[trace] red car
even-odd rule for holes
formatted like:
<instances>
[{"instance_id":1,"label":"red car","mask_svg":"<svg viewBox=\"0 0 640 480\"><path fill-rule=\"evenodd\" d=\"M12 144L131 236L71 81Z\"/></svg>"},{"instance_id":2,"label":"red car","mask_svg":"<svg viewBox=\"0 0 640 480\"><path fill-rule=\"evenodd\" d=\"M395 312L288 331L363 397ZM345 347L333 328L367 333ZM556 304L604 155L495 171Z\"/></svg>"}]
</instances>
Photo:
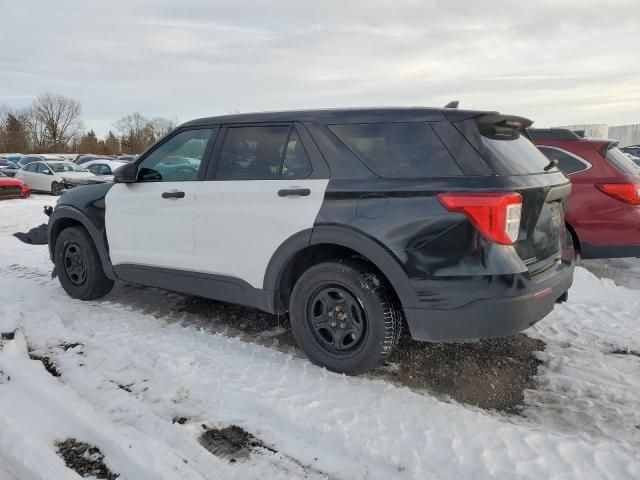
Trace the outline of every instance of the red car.
<instances>
[{"instance_id":1,"label":"red car","mask_svg":"<svg viewBox=\"0 0 640 480\"><path fill-rule=\"evenodd\" d=\"M17 198L26 198L30 193L30 189L23 181L19 180L9 177L0 171L0 200L6 199Z\"/></svg>"},{"instance_id":2,"label":"red car","mask_svg":"<svg viewBox=\"0 0 640 480\"><path fill-rule=\"evenodd\" d=\"M528 132L537 147L570 178L572 183L572 191L569 197L566 214L567 227L573 236L576 250L584 258L640 257L640 168L633 161L617 148L617 142L612 140L599 140L582 138L572 131L565 129L529 129Z\"/></svg>"}]
</instances>

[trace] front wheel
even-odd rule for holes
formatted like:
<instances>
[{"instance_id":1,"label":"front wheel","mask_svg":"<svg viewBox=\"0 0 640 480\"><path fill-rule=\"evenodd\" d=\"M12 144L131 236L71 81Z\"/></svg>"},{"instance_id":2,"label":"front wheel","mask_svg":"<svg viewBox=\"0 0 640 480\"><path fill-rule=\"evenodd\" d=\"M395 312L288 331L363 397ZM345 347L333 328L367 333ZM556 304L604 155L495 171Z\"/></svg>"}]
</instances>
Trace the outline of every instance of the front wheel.
<instances>
[{"instance_id":1,"label":"front wheel","mask_svg":"<svg viewBox=\"0 0 640 480\"><path fill-rule=\"evenodd\" d=\"M64 190L64 185L56 181L53 181L51 185L51 193L54 195L58 196L62 194Z\"/></svg>"},{"instance_id":2,"label":"front wheel","mask_svg":"<svg viewBox=\"0 0 640 480\"><path fill-rule=\"evenodd\" d=\"M293 332L298 344L313 363L339 373L354 375L363 373L376 367L386 359L395 347L400 336L402 315L388 288L371 268L358 262L328 262L315 265L304 272L295 285L290 299L290 315Z\"/></svg>"},{"instance_id":3,"label":"front wheel","mask_svg":"<svg viewBox=\"0 0 640 480\"><path fill-rule=\"evenodd\" d=\"M114 282L106 276L103 270L99 255L92 239L84 228L78 226L64 229L57 238L55 246L54 259L60 282L62 286L69 296L83 300L90 300L99 298L107 294L113 288Z\"/></svg>"}]
</instances>

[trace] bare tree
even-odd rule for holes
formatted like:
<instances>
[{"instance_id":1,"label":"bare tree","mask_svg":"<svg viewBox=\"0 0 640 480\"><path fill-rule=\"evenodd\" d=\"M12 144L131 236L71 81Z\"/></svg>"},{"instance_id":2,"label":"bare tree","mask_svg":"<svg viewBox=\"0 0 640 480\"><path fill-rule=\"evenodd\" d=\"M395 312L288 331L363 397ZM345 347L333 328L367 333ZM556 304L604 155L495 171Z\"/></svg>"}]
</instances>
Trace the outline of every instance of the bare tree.
<instances>
[{"instance_id":1,"label":"bare tree","mask_svg":"<svg viewBox=\"0 0 640 480\"><path fill-rule=\"evenodd\" d=\"M120 135L123 152L132 153L139 153L154 141L154 136L148 119L138 112L123 117L114 124L115 129Z\"/></svg>"},{"instance_id":2,"label":"bare tree","mask_svg":"<svg viewBox=\"0 0 640 480\"><path fill-rule=\"evenodd\" d=\"M47 135L45 125L39 121L32 108L27 108L18 112L18 117L24 126L28 134L33 151L38 152L43 152L47 150Z\"/></svg>"},{"instance_id":3,"label":"bare tree","mask_svg":"<svg viewBox=\"0 0 640 480\"><path fill-rule=\"evenodd\" d=\"M65 149L71 140L79 136L82 128L81 115L81 104L76 100L61 95L45 94L35 100L31 109L31 115L32 130L38 139L38 143L47 150L58 151Z\"/></svg>"},{"instance_id":4,"label":"bare tree","mask_svg":"<svg viewBox=\"0 0 640 480\"><path fill-rule=\"evenodd\" d=\"M156 117L149 121L149 127L150 127L154 137L154 141L156 141L163 137L176 127L177 122L176 121L161 117Z\"/></svg>"}]
</instances>

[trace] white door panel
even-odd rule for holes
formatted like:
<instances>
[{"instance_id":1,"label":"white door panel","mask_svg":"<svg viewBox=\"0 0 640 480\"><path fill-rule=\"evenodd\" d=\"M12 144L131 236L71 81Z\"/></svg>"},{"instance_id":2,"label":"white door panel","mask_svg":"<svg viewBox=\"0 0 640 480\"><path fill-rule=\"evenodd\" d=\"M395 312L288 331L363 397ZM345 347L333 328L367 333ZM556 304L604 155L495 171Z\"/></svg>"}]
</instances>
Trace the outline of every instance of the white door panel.
<instances>
[{"instance_id":1,"label":"white door panel","mask_svg":"<svg viewBox=\"0 0 640 480\"><path fill-rule=\"evenodd\" d=\"M199 259L197 271L240 278L256 288L262 288L265 271L272 256L280 245L291 236L305 229L312 228L323 201L328 180L323 179L307 180L233 180L200 182L196 195L194 221L195 243L195 257ZM312 193L308 196L278 196L279 189L308 188Z\"/></svg>"},{"instance_id":2,"label":"white door panel","mask_svg":"<svg viewBox=\"0 0 640 480\"><path fill-rule=\"evenodd\" d=\"M195 192L200 182L194 181L181 182L148 182L124 184L114 184L105 197L106 206L105 223L112 265L125 264L133 264L164 267L185 270L194 270L197 264L194 260L194 243L192 226ZM184 198L162 198L163 192L185 192Z\"/></svg>"}]
</instances>

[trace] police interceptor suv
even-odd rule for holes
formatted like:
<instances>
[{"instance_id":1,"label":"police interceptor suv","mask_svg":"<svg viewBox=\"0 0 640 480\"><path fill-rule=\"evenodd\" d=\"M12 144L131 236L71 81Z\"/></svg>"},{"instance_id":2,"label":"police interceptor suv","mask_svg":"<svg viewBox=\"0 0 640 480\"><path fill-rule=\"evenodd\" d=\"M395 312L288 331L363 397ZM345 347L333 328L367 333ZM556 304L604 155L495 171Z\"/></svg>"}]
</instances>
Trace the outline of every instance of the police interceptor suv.
<instances>
[{"instance_id":1,"label":"police interceptor suv","mask_svg":"<svg viewBox=\"0 0 640 480\"><path fill-rule=\"evenodd\" d=\"M334 371L357 375L377 366L393 351L404 324L415 340L439 342L460 341L509 336L544 318L559 300L565 299L573 277L574 252L564 224L564 203L570 192L570 182L531 142L524 131L532 122L524 118L488 112L422 108L378 108L241 114L200 119L183 124L115 174L115 183L78 187L63 194L49 219L49 251L64 290L75 299L91 300L107 294L117 280L172 290L288 315L297 342L312 361Z\"/></svg>"}]
</instances>

